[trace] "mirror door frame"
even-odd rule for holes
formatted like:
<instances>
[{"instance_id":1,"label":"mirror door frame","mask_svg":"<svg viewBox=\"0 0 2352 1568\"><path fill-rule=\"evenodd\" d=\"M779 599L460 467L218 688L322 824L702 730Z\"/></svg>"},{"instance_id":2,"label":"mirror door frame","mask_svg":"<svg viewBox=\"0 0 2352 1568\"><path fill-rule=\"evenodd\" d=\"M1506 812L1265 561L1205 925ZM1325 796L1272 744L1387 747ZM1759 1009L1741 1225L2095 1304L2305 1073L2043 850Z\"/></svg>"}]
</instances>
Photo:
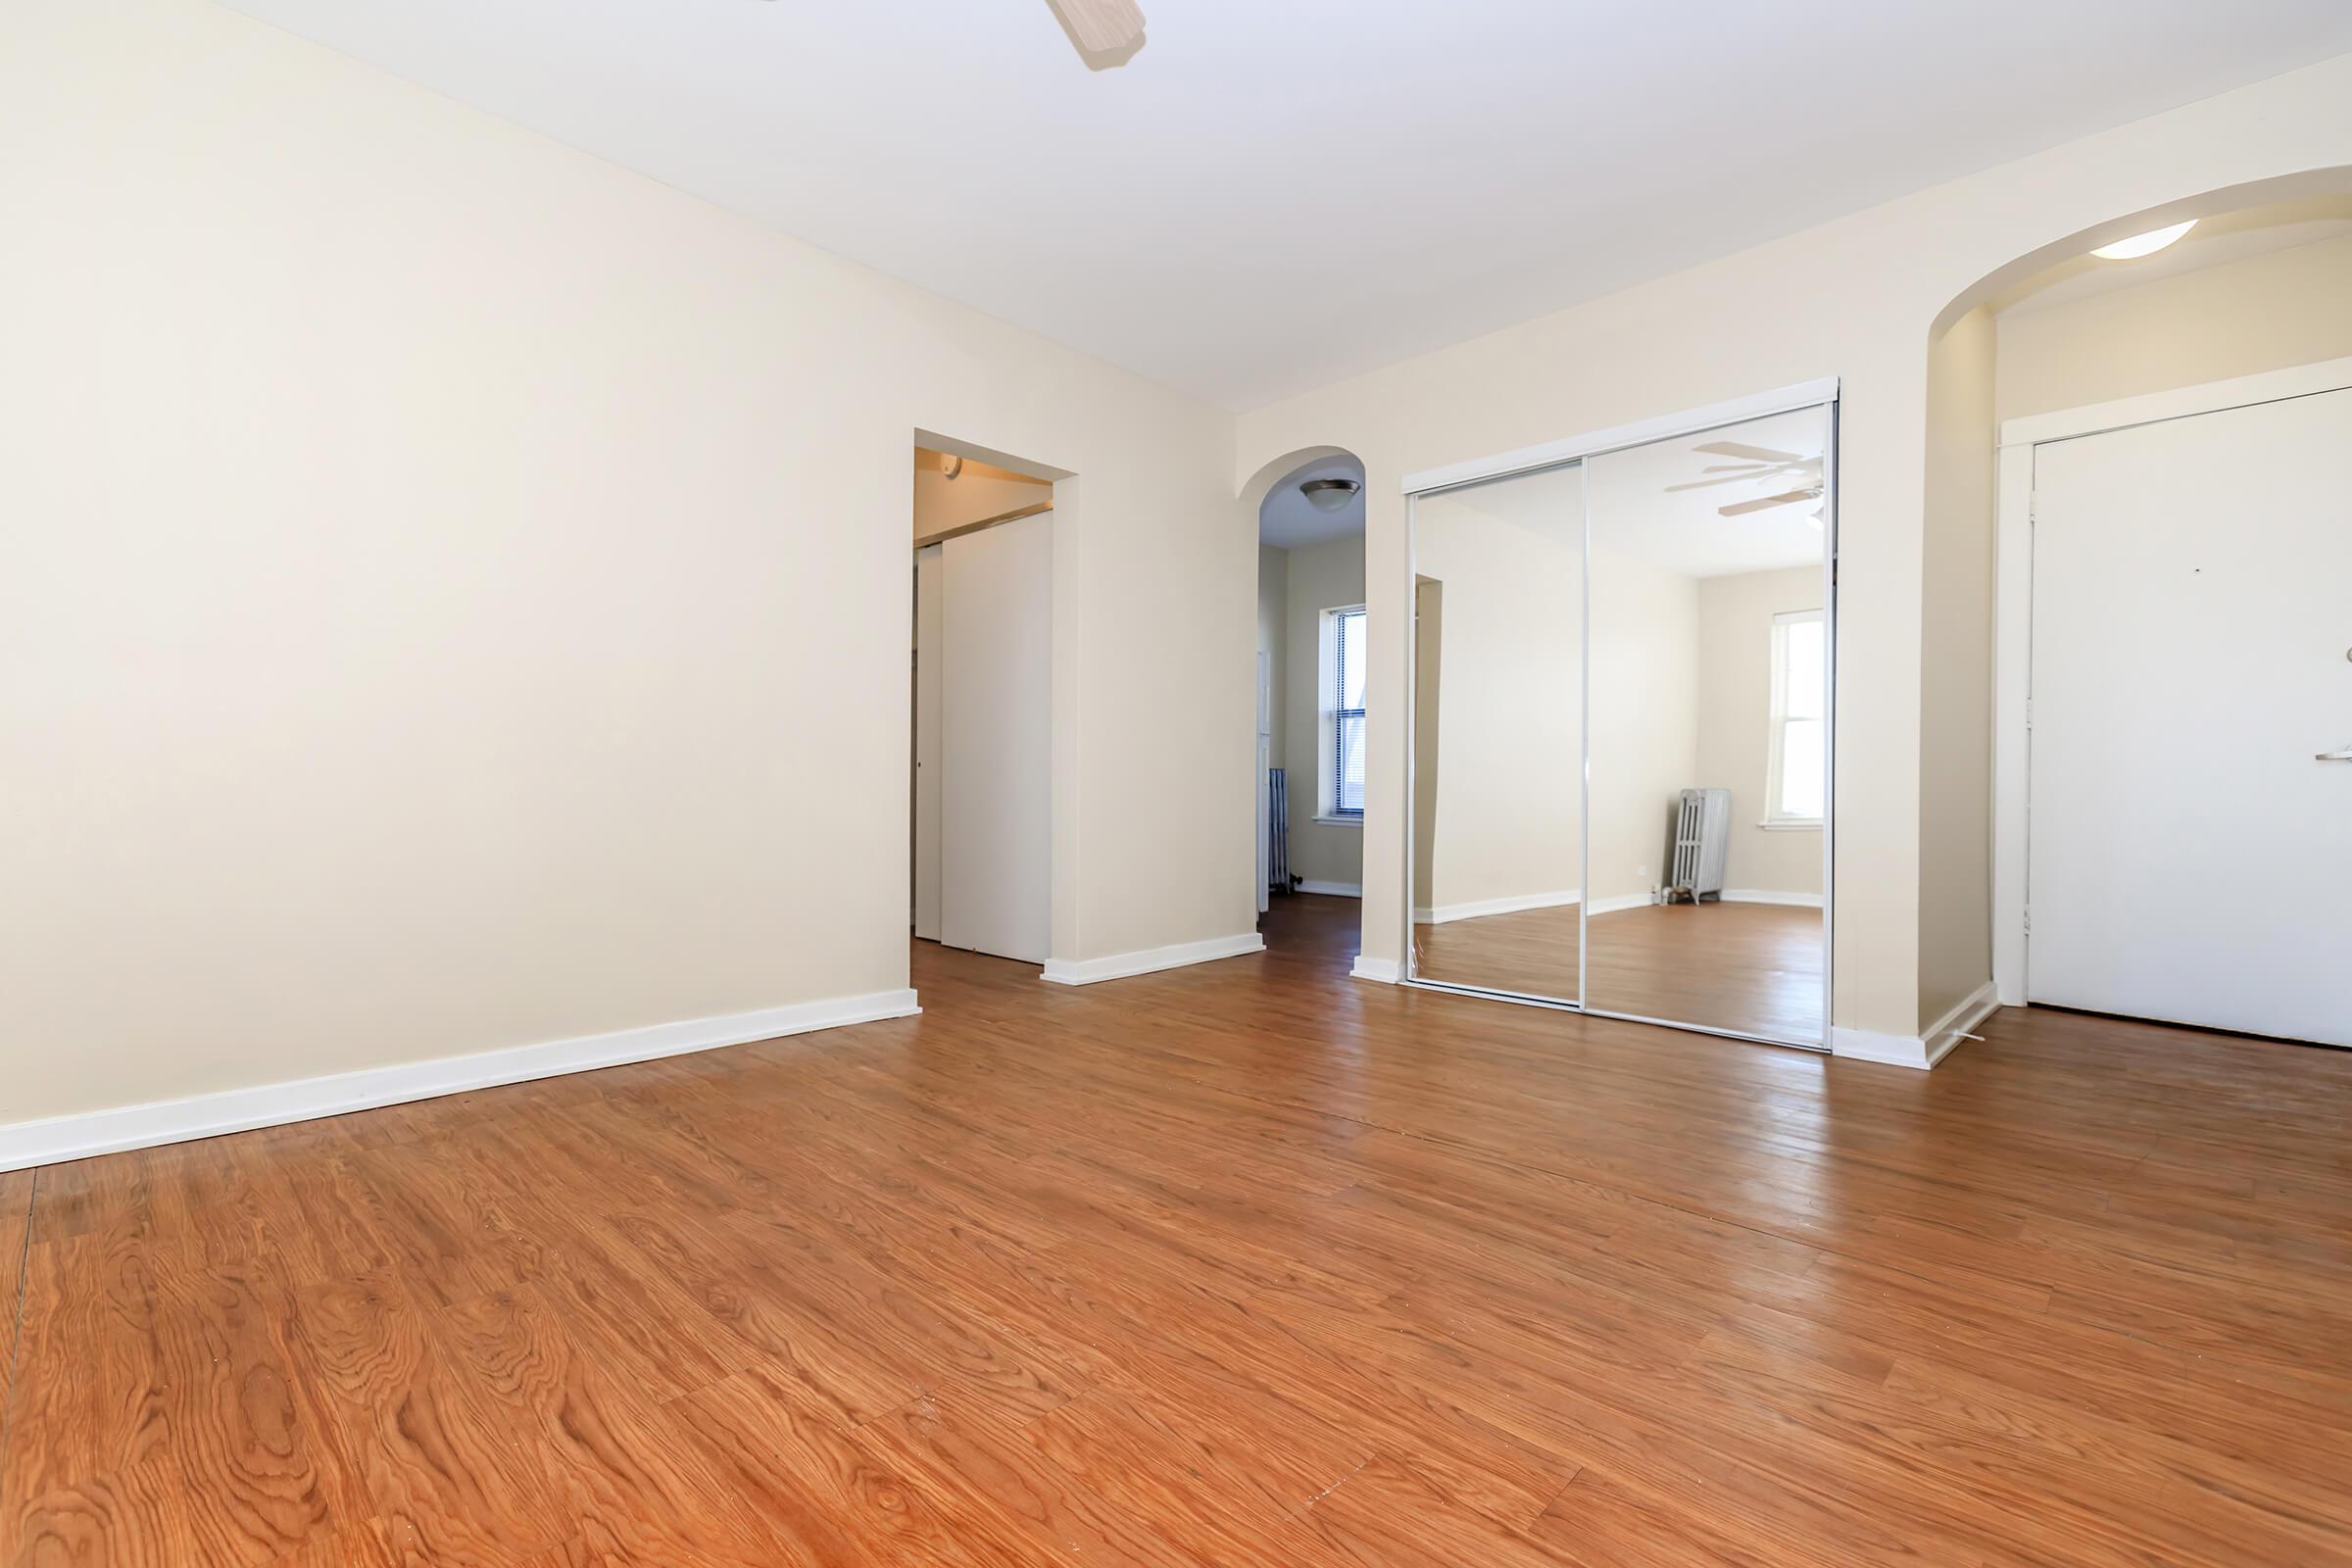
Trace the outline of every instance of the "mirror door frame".
<instances>
[{"instance_id":1,"label":"mirror door frame","mask_svg":"<svg viewBox=\"0 0 2352 1568\"><path fill-rule=\"evenodd\" d=\"M1818 408L1825 411L1823 597L1825 629L1822 1037L1816 1041L1794 1040L1593 1007L1586 1001L1588 899L1578 909L1579 965L1576 1001L1537 997L1422 977L1416 973L1414 919L1416 783L1414 765L1418 672L1408 624L1401 756L1404 812L1398 983L1417 988L1657 1025L1749 1042L1829 1053L1832 1022L1835 956L1835 847L1837 788L1837 671L1839 512L1839 381L1829 377L1406 475L1400 487L1407 503L1403 604L1413 606L1418 561L1416 503L1425 496L1586 463L1592 458L1781 414ZM1584 653L1580 681L1583 778L1580 782L1582 883L1591 888L1591 826L1590 490L1585 486Z\"/></svg>"}]
</instances>

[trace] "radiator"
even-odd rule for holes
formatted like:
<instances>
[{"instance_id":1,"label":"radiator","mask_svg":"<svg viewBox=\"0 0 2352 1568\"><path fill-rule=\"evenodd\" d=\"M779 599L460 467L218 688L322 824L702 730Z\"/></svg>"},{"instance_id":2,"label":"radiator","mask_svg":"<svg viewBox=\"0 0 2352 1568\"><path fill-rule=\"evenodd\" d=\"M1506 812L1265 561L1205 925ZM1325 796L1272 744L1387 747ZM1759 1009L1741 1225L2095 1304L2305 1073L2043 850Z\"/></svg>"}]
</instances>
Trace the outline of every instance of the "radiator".
<instances>
[{"instance_id":1,"label":"radiator","mask_svg":"<svg viewBox=\"0 0 2352 1568\"><path fill-rule=\"evenodd\" d=\"M1725 882L1731 792L1723 789L1684 789L1679 795L1670 875L1664 889L1665 903L1687 895L1694 905L1711 893L1720 902Z\"/></svg>"},{"instance_id":2,"label":"radiator","mask_svg":"<svg viewBox=\"0 0 2352 1568\"><path fill-rule=\"evenodd\" d=\"M1288 812L1286 769L1270 768L1267 773L1267 787L1269 791L1269 819L1268 875L1269 887L1287 893L1293 890L1288 863Z\"/></svg>"}]
</instances>

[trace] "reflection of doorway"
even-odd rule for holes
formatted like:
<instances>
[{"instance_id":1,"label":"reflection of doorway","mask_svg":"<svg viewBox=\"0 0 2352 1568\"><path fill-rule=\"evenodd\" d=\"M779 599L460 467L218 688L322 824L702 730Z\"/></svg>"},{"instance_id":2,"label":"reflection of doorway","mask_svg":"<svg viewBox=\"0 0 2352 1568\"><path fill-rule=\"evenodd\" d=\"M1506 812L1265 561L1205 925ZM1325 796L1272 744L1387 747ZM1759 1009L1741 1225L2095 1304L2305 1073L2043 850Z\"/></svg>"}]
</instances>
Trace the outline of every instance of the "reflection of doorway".
<instances>
[{"instance_id":1,"label":"reflection of doorway","mask_svg":"<svg viewBox=\"0 0 2352 1568\"><path fill-rule=\"evenodd\" d=\"M1429 848L1413 860L1413 902L1416 941L1429 923L1428 912L1434 905L1436 827L1440 800L1444 585L1440 579L1416 574L1414 588L1413 781L1413 843Z\"/></svg>"}]
</instances>

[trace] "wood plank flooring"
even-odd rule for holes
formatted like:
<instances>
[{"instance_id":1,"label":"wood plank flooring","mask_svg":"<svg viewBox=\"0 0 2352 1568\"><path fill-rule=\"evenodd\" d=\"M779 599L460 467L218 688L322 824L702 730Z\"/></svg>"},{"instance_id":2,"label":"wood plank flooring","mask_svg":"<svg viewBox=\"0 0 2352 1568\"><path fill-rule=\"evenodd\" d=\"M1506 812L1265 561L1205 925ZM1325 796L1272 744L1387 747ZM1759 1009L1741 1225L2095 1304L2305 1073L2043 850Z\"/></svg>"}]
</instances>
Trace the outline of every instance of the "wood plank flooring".
<instances>
[{"instance_id":1,"label":"wood plank flooring","mask_svg":"<svg viewBox=\"0 0 2352 1568\"><path fill-rule=\"evenodd\" d=\"M22 1568L104 1565L2299 1565L2352 1562L2352 1054L2043 1012L2005 1012L1933 1075L1348 980L1352 903L1297 899L1281 906L1266 955L1072 991L1040 984L1031 968L919 947L925 1015L0 1178L0 1290L24 1278L0 1437L0 1561Z\"/></svg>"},{"instance_id":2,"label":"wood plank flooring","mask_svg":"<svg viewBox=\"0 0 2352 1568\"><path fill-rule=\"evenodd\" d=\"M1824 1039L1824 926L1819 909L1770 904L1653 905L1595 915L1589 938L1590 974L1580 975L1578 906L1569 905L1414 927L1416 973L1429 979L1534 997L1572 1001L1615 1012L1707 1026L1794 1042L1819 1043Z\"/></svg>"}]
</instances>

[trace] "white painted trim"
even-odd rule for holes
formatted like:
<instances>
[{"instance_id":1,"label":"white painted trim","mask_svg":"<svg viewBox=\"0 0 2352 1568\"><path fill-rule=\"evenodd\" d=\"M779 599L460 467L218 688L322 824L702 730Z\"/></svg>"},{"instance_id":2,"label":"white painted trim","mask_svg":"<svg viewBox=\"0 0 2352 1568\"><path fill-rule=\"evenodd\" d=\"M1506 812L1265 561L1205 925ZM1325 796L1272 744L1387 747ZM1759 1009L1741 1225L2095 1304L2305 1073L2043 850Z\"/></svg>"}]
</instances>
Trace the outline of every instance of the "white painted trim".
<instances>
[{"instance_id":1,"label":"white painted trim","mask_svg":"<svg viewBox=\"0 0 2352 1568\"><path fill-rule=\"evenodd\" d=\"M546 1043L272 1084L0 1126L0 1172L292 1123L471 1091L919 1013L916 992L907 989L667 1023Z\"/></svg>"},{"instance_id":2,"label":"white painted trim","mask_svg":"<svg viewBox=\"0 0 2352 1568\"><path fill-rule=\"evenodd\" d=\"M1398 984L1400 976L1398 960L1370 957L1359 954L1354 960L1350 972L1353 977L1382 984Z\"/></svg>"},{"instance_id":3,"label":"white painted trim","mask_svg":"<svg viewBox=\"0 0 2352 1568\"><path fill-rule=\"evenodd\" d=\"M1426 469L1404 476L1400 490L1409 496L1570 462L1610 451L1833 402L1840 395L1838 378L1829 377L1606 428L1484 458Z\"/></svg>"},{"instance_id":4,"label":"white painted trim","mask_svg":"<svg viewBox=\"0 0 2352 1568\"><path fill-rule=\"evenodd\" d=\"M1993 979L2002 1004L2025 1005L2027 961L2026 920L2029 855L2027 808L2029 790L2032 623L2034 447L2005 445L1998 451L1996 484L1997 510L1993 764L1992 930Z\"/></svg>"},{"instance_id":5,"label":"white painted trim","mask_svg":"<svg viewBox=\"0 0 2352 1568\"><path fill-rule=\"evenodd\" d=\"M2001 1005L1993 983L1987 980L1919 1037L1905 1037L1834 1025L1830 1032L1832 1051L1837 1056L1925 1070L1937 1064L1984 1018Z\"/></svg>"},{"instance_id":6,"label":"white painted trim","mask_svg":"<svg viewBox=\"0 0 2352 1568\"><path fill-rule=\"evenodd\" d=\"M1654 905L1658 902L1654 893L1643 892L1594 901L1588 912L1589 916L1597 916Z\"/></svg>"},{"instance_id":7,"label":"white painted trim","mask_svg":"<svg viewBox=\"0 0 2352 1568\"><path fill-rule=\"evenodd\" d=\"M2352 388L2352 358L2342 358L2003 421L1999 438L2002 447L2030 446L2269 402Z\"/></svg>"},{"instance_id":8,"label":"white painted trim","mask_svg":"<svg viewBox=\"0 0 2352 1568\"><path fill-rule=\"evenodd\" d=\"M1821 908L1825 903L1824 896L1820 894L1748 889L1725 889L1720 896L1725 903L1767 905Z\"/></svg>"},{"instance_id":9,"label":"white painted trim","mask_svg":"<svg viewBox=\"0 0 2352 1568\"><path fill-rule=\"evenodd\" d=\"M1994 703L1993 862L1992 935L1994 983L2001 1005L2026 1005L2029 986L2028 906L2033 593L2033 517L2035 446L2144 424L2352 388L2352 357L2007 420L2001 426L1998 459Z\"/></svg>"},{"instance_id":10,"label":"white painted trim","mask_svg":"<svg viewBox=\"0 0 2352 1568\"><path fill-rule=\"evenodd\" d=\"M1238 935L1081 960L1048 959L1041 977L1051 983L1077 986L1154 972L1265 951L1263 937L1254 931Z\"/></svg>"},{"instance_id":11,"label":"white painted trim","mask_svg":"<svg viewBox=\"0 0 2352 1568\"><path fill-rule=\"evenodd\" d=\"M1459 920L1574 905L1580 902L1581 890L1569 889L1436 906L1416 906L1413 912L1415 924L1442 924Z\"/></svg>"},{"instance_id":12,"label":"white painted trim","mask_svg":"<svg viewBox=\"0 0 2352 1568\"><path fill-rule=\"evenodd\" d=\"M1298 893L1353 898L1362 898L1361 884L1304 879L1298 884Z\"/></svg>"}]
</instances>

